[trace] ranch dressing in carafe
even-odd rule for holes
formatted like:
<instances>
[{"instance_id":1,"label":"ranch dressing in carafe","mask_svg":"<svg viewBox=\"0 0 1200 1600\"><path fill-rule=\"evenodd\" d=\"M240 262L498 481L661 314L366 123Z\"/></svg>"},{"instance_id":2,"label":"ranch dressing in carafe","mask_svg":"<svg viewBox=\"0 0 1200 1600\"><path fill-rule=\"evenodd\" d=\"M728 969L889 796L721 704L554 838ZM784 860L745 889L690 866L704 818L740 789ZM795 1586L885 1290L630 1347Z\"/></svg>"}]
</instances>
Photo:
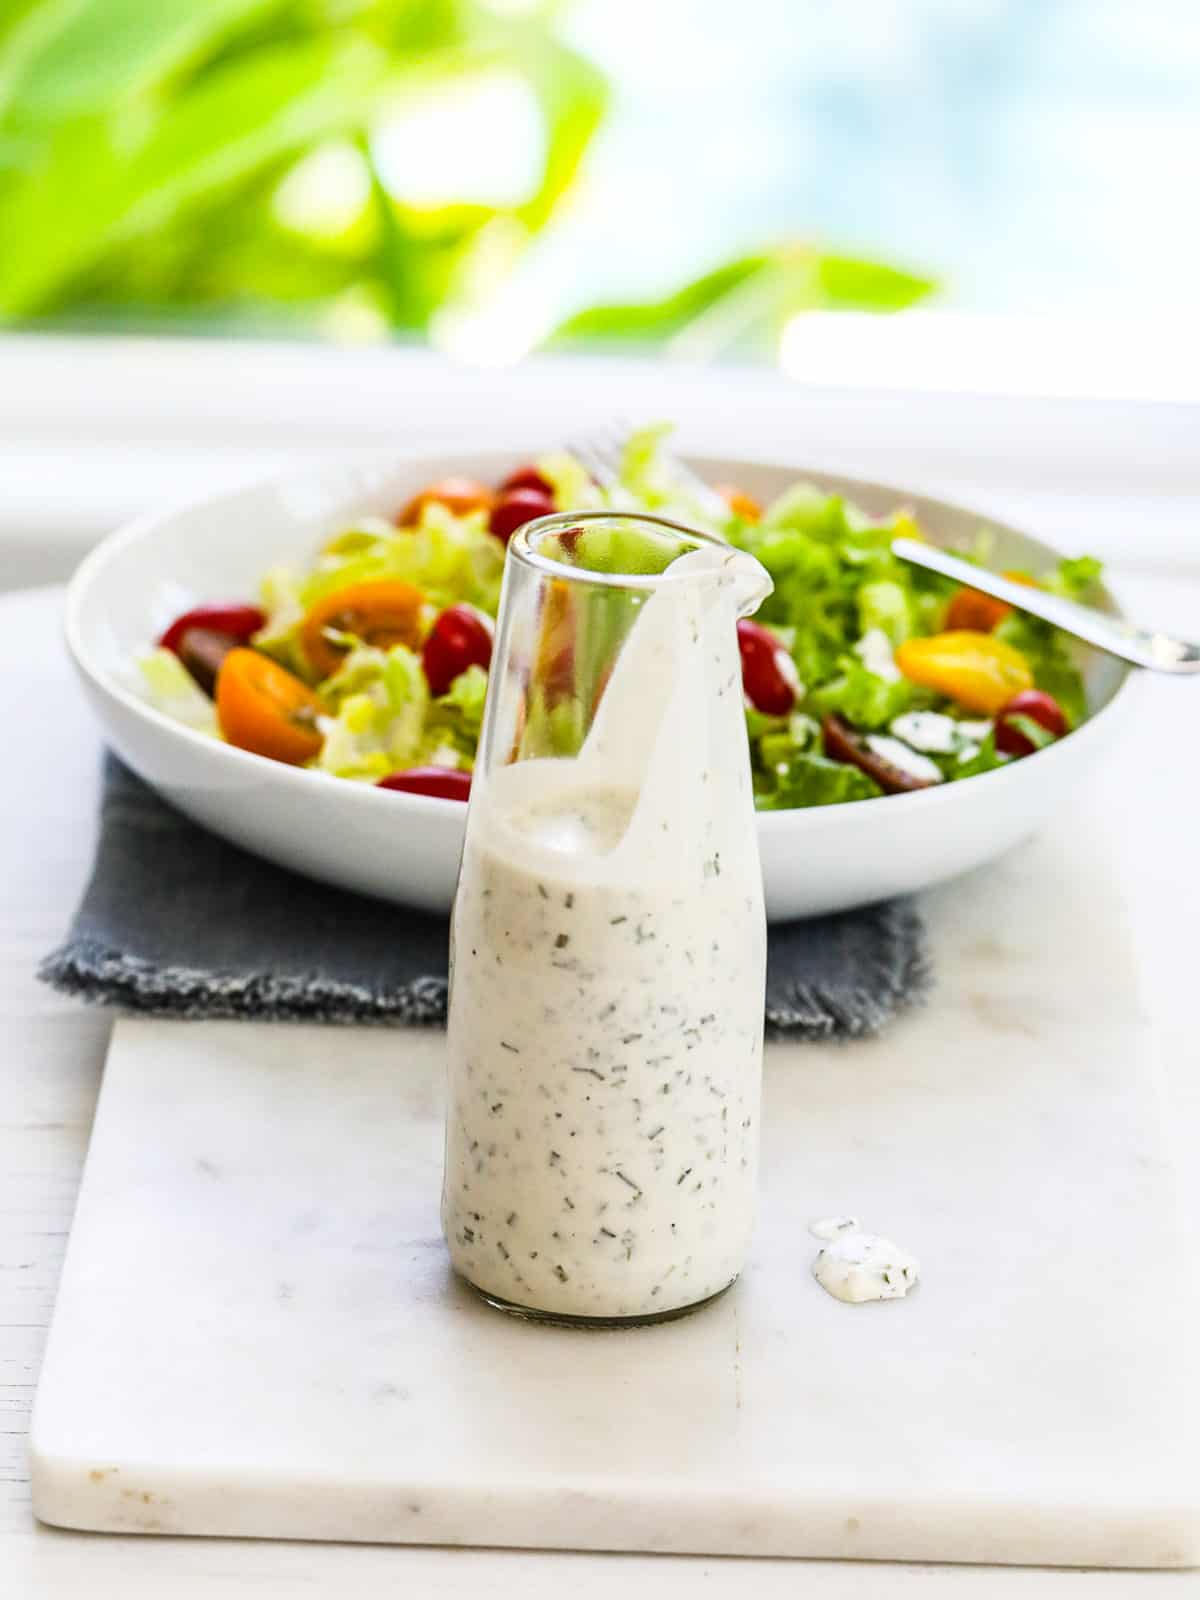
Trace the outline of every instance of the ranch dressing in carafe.
<instances>
[{"instance_id":1,"label":"ranch dressing in carafe","mask_svg":"<svg viewBox=\"0 0 1200 1600\"><path fill-rule=\"evenodd\" d=\"M520 761L493 771L472 805L454 917L444 1227L454 1267L492 1301L544 1317L637 1321L678 1313L722 1291L742 1270L752 1224L758 1146L766 933L734 621L767 589L759 564L729 548L704 546L676 559L642 606L578 756Z\"/></svg>"}]
</instances>

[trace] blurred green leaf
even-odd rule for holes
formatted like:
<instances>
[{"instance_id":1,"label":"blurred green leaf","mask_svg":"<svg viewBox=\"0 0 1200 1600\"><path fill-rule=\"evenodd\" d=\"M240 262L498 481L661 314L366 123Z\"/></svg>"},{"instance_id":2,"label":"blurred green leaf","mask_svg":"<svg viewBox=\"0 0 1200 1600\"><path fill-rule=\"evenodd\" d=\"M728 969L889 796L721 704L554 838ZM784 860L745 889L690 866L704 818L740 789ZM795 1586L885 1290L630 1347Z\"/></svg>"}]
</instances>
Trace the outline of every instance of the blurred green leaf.
<instances>
[{"instance_id":1,"label":"blurred green leaf","mask_svg":"<svg viewBox=\"0 0 1200 1600\"><path fill-rule=\"evenodd\" d=\"M346 325L422 330L442 311L470 320L518 267L528 247L562 209L605 114L608 91L604 76L562 38L558 0L509 11L481 0L0 0L0 319L81 317L91 326L118 317L204 319L253 327L256 318L317 330ZM771 348L788 317L814 305L896 310L929 291L929 281L878 264L791 245L738 258L658 301L583 311L558 330L558 341L592 338L661 345L694 358ZM498 71L518 76L535 102L543 125L543 160L531 193L512 205L459 203L419 209L389 192L371 157L372 135L402 102L436 93L444 84ZM294 165L329 143L349 141L363 154L371 192L331 226L306 226L277 198Z\"/></svg>"},{"instance_id":2,"label":"blurred green leaf","mask_svg":"<svg viewBox=\"0 0 1200 1600\"><path fill-rule=\"evenodd\" d=\"M362 146L370 167L377 241L372 264L381 299L393 327L423 326L435 308L447 299L455 271L468 242L492 214L490 207L450 207L431 213L410 213L399 207L384 185L365 139Z\"/></svg>"},{"instance_id":3,"label":"blurred green leaf","mask_svg":"<svg viewBox=\"0 0 1200 1600\"><path fill-rule=\"evenodd\" d=\"M124 315L137 324L158 325L168 314L252 326L255 317L266 326L321 318L325 306L361 281L373 238L371 227L354 229L343 240L313 240L299 236L271 220L269 183L252 186L238 199L213 208L204 227L198 226L198 213L189 209L178 223L155 233L152 251L136 240L108 254L77 282L76 305L87 310L90 321Z\"/></svg>"},{"instance_id":4,"label":"blurred green leaf","mask_svg":"<svg viewBox=\"0 0 1200 1600\"><path fill-rule=\"evenodd\" d=\"M879 262L824 253L818 259L817 270L818 281L828 308L888 311L904 309L924 298L936 289L936 281Z\"/></svg>"},{"instance_id":5,"label":"blurred green leaf","mask_svg":"<svg viewBox=\"0 0 1200 1600\"><path fill-rule=\"evenodd\" d=\"M388 57L364 41L352 39L345 43L314 40L258 52L204 78L163 116L129 168L129 189L137 198L120 225L125 235L147 231L191 198L212 193L323 138L358 125L389 83Z\"/></svg>"},{"instance_id":6,"label":"blurred green leaf","mask_svg":"<svg viewBox=\"0 0 1200 1600\"><path fill-rule=\"evenodd\" d=\"M24 24L30 13L37 11L44 13L58 7L49 7L44 0L5 0L5 4L0 9L0 47L7 48L20 27ZM79 0L69 0L73 7Z\"/></svg>"},{"instance_id":7,"label":"blurred green leaf","mask_svg":"<svg viewBox=\"0 0 1200 1600\"><path fill-rule=\"evenodd\" d=\"M826 254L806 246L787 244L768 252L746 256L706 274L659 301L594 307L572 317L555 331L555 344L602 338L632 343L666 342L674 354L705 361L731 353L774 354L782 327L798 312L815 309L893 311L915 303L934 290L935 282L876 262Z\"/></svg>"},{"instance_id":8,"label":"blurred green leaf","mask_svg":"<svg viewBox=\"0 0 1200 1600\"><path fill-rule=\"evenodd\" d=\"M9 76L0 100L0 115L23 123L50 124L63 118L104 112L123 96L154 82L224 39L231 30L282 8L284 0L132 0L61 0L29 9L25 33L35 38L34 48L25 48L19 68ZM8 48L20 50L19 41L11 41Z\"/></svg>"},{"instance_id":9,"label":"blurred green leaf","mask_svg":"<svg viewBox=\"0 0 1200 1600\"><path fill-rule=\"evenodd\" d=\"M529 28L513 44L515 60L524 69L536 97L545 128L546 156L541 182L536 192L520 210L520 218L531 231L542 228L575 178L588 147L603 118L608 100L607 86L601 73L588 61L541 30Z\"/></svg>"},{"instance_id":10,"label":"blurred green leaf","mask_svg":"<svg viewBox=\"0 0 1200 1600\"><path fill-rule=\"evenodd\" d=\"M14 85L18 84L29 66L79 10L84 0L9 0L0 11L0 119L4 114Z\"/></svg>"},{"instance_id":11,"label":"blurred green leaf","mask_svg":"<svg viewBox=\"0 0 1200 1600\"><path fill-rule=\"evenodd\" d=\"M130 238L164 228L189 203L206 200L321 137L355 125L387 82L388 58L361 39L344 44L315 41L257 51L201 78L190 92L177 98L131 147L105 117L87 117L65 122L45 143L38 160L0 191L5 236L22 244L0 255L0 314L37 310L73 275L94 264L100 253Z\"/></svg>"},{"instance_id":12,"label":"blurred green leaf","mask_svg":"<svg viewBox=\"0 0 1200 1600\"><path fill-rule=\"evenodd\" d=\"M613 339L631 342L648 341L671 337L684 329L698 316L750 279L767 264L769 257L756 255L745 257L722 266L689 283L660 300L637 303L621 303L592 307L575 314L556 330L555 341Z\"/></svg>"}]
</instances>

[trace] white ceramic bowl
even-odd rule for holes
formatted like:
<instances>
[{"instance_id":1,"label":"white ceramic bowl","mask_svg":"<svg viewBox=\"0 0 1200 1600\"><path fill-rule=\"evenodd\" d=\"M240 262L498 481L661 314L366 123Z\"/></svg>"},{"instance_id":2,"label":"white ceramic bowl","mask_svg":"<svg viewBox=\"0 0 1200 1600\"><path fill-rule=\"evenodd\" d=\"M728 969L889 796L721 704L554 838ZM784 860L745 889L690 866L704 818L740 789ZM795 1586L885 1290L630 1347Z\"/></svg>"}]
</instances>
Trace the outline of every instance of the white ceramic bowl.
<instances>
[{"instance_id":1,"label":"white ceramic bowl","mask_svg":"<svg viewBox=\"0 0 1200 1600\"><path fill-rule=\"evenodd\" d=\"M410 905L444 911L452 897L466 814L462 804L391 792L281 765L196 734L153 710L137 694L131 664L176 614L201 601L255 596L262 571L279 561L301 561L317 543L363 512L390 514L424 483L454 473L496 482L513 465L511 453L476 451L438 457L394 453L383 461L331 465L139 521L107 538L80 566L68 591L66 633L71 654L111 745L135 771L190 817L244 848L317 879ZM1080 730L1035 756L973 779L917 793L758 817L768 916L780 919L842 909L929 886L991 859L1024 837L1083 783L1097 754L1113 740L1131 696L1129 668L1080 646L1093 716ZM928 538L948 546L968 544L984 519L974 512L896 489L776 464L695 457L691 464L710 481L734 481L764 501L802 478L882 516L903 503L913 507ZM987 519L996 536L996 566L1045 569L1059 552Z\"/></svg>"}]
</instances>

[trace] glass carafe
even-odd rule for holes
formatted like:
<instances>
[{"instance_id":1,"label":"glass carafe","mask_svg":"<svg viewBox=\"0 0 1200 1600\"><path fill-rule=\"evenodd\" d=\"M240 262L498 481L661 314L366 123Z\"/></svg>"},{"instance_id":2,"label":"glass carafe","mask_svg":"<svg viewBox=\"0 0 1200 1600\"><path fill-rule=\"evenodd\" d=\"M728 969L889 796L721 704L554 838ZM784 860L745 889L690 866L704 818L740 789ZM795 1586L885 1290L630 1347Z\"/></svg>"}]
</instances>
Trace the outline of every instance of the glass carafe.
<instances>
[{"instance_id":1,"label":"glass carafe","mask_svg":"<svg viewBox=\"0 0 1200 1600\"><path fill-rule=\"evenodd\" d=\"M687 1312L725 1290L741 1271L752 1227L759 1132L766 933L735 622L768 594L771 582L756 560L716 540L650 516L578 512L548 517L519 531L510 547L452 927L443 1227L455 1269L493 1305L528 1316L597 1324L653 1321Z\"/></svg>"}]
</instances>

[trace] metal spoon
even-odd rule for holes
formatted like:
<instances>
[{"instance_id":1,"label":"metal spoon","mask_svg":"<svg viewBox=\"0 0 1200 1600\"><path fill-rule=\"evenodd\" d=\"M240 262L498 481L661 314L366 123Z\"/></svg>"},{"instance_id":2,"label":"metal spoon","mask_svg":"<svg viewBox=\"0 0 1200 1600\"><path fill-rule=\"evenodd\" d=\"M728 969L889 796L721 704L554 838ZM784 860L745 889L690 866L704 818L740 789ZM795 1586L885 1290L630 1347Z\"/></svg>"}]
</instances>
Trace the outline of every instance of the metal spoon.
<instances>
[{"instance_id":1,"label":"metal spoon","mask_svg":"<svg viewBox=\"0 0 1200 1600\"><path fill-rule=\"evenodd\" d=\"M1011 604L1015 608L1035 616L1111 654L1139 666L1163 672L1179 674L1200 674L1200 646L1153 630L1141 628L1059 596L1015 582L964 561L932 545L900 537L892 542L892 552L898 557Z\"/></svg>"}]
</instances>

